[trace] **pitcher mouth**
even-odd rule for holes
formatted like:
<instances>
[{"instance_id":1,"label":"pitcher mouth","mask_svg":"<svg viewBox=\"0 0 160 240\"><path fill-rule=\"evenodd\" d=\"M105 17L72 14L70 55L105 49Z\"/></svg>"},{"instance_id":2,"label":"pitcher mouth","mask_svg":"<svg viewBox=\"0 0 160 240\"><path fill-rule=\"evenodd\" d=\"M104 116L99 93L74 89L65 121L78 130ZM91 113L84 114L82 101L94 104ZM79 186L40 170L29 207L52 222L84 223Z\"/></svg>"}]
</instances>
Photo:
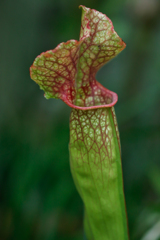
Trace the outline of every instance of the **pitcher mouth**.
<instances>
[{"instance_id":1,"label":"pitcher mouth","mask_svg":"<svg viewBox=\"0 0 160 240\"><path fill-rule=\"evenodd\" d=\"M91 105L85 106L81 106L74 104L67 99L65 95L63 99L62 99L66 104L72 108L76 109L85 110L95 109L102 108L107 108L112 107L117 103L118 99L118 95L116 93L109 90L105 88L101 85L104 89L104 90L106 93L106 100L103 104L99 103L101 104Z\"/></svg>"}]
</instances>

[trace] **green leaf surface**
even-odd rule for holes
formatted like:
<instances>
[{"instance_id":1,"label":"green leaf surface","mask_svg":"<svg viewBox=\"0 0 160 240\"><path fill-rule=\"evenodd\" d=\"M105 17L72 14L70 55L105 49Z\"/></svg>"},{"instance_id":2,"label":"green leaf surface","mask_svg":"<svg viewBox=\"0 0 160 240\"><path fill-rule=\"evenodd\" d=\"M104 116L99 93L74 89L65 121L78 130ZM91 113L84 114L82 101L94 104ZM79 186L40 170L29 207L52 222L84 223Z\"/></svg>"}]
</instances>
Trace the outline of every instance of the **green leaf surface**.
<instances>
[{"instance_id":1,"label":"green leaf surface","mask_svg":"<svg viewBox=\"0 0 160 240\"><path fill-rule=\"evenodd\" d=\"M69 147L70 151L70 161L71 169L75 184L81 197L85 205L85 214L84 225L86 234L88 240L128 240L125 206L123 191L123 185L121 163L121 159L119 147L119 140L116 118L115 119L114 107L110 108L101 108L84 111L77 109L72 110L70 121L70 143Z\"/></svg>"}]
</instances>

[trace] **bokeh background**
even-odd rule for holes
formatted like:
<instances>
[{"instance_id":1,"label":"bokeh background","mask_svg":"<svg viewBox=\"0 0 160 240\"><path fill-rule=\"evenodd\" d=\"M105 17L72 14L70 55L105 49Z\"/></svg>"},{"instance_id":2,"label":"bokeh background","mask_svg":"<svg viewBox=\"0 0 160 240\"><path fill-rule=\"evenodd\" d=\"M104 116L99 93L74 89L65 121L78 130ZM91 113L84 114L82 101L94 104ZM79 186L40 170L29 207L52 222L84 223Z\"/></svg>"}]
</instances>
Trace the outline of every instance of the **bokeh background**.
<instances>
[{"instance_id":1,"label":"bokeh background","mask_svg":"<svg viewBox=\"0 0 160 240\"><path fill-rule=\"evenodd\" d=\"M160 4L159 0L73 0L0 0L0 7L0 240L79 240L83 238L83 204L75 188L70 171L68 146L69 138L69 122L70 108L60 100L46 100L36 84L30 79L29 68L36 56L45 51L55 48L60 42L64 42L70 39L78 39L79 35L81 16L81 11L77 8L81 4L96 9L106 14L113 22L115 29L127 45L126 49L116 58L101 69L97 75L97 79L107 88L118 93L119 100L115 107L117 115L121 139L124 183L130 235L130 240L160 240Z\"/></svg>"}]
</instances>

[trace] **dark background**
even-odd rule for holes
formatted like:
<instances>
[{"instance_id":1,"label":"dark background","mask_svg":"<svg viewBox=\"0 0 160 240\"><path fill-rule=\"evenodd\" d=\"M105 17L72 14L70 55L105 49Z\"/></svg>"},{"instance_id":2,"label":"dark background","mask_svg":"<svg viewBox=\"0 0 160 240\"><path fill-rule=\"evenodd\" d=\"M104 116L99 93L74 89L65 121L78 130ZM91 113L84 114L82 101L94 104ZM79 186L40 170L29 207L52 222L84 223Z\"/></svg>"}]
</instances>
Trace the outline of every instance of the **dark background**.
<instances>
[{"instance_id":1,"label":"dark background","mask_svg":"<svg viewBox=\"0 0 160 240\"><path fill-rule=\"evenodd\" d=\"M107 88L118 93L119 100L115 107L117 115L121 139L124 180L124 184L131 240L160 240L160 2L155 0L90 0L86 1L82 0L0 0L0 7L0 240L78 240L82 239L83 204L75 188L70 171L68 146L69 138L69 122L70 108L60 100L46 100L36 84L30 79L29 68L36 56L47 50L54 49L60 42L64 42L70 39L78 39L79 35L81 19L81 11L77 8L81 4L96 9L106 14L113 22L115 29L127 45L126 49L116 58L100 70L96 78Z\"/></svg>"}]
</instances>

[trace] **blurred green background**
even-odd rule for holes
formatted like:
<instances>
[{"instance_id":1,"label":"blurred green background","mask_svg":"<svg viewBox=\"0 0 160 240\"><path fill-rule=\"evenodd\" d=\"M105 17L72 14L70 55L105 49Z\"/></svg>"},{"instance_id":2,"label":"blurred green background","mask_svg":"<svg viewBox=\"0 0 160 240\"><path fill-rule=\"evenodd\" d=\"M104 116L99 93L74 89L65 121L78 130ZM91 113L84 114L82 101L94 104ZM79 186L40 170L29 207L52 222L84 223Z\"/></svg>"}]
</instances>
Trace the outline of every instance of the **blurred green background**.
<instances>
[{"instance_id":1,"label":"blurred green background","mask_svg":"<svg viewBox=\"0 0 160 240\"><path fill-rule=\"evenodd\" d=\"M78 0L13 0L0 0L0 7L0 240L79 240L83 238L83 204L75 188L70 171L68 146L69 138L69 122L70 108L60 100L46 100L36 84L30 79L29 68L36 56L45 51L55 48L60 42L64 42L70 39L79 39L81 12L77 7L81 4L96 9L106 14L113 22L115 29L127 45L126 49L116 58L101 69L97 75L97 79L107 88L118 93L119 100L115 107L118 120L121 139L124 183L130 235L131 240L160 240L160 2L156 0Z\"/></svg>"}]
</instances>

